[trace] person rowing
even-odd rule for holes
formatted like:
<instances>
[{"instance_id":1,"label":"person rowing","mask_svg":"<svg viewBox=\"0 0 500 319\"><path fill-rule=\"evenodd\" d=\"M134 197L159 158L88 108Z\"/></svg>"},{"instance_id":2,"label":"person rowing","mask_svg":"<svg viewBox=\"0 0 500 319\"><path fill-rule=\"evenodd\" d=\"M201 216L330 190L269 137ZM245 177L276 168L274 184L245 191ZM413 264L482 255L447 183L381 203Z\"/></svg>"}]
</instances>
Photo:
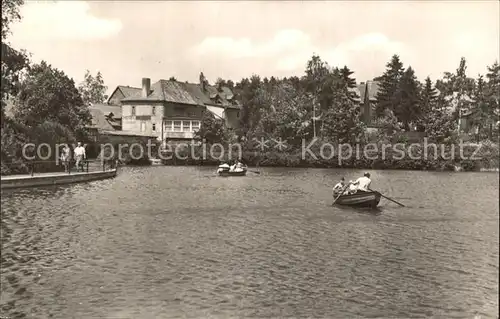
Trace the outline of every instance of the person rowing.
<instances>
[{"instance_id":1,"label":"person rowing","mask_svg":"<svg viewBox=\"0 0 500 319\"><path fill-rule=\"evenodd\" d=\"M332 190L333 192L333 196L335 197L339 195L341 191L343 191L346 186L345 182L345 178L343 177L342 177L339 183L338 183L334 186Z\"/></svg>"},{"instance_id":2,"label":"person rowing","mask_svg":"<svg viewBox=\"0 0 500 319\"><path fill-rule=\"evenodd\" d=\"M370 173L366 172L363 176L359 178L350 185L355 186L355 192L359 191L368 192L370 191L369 188L371 184Z\"/></svg>"}]
</instances>

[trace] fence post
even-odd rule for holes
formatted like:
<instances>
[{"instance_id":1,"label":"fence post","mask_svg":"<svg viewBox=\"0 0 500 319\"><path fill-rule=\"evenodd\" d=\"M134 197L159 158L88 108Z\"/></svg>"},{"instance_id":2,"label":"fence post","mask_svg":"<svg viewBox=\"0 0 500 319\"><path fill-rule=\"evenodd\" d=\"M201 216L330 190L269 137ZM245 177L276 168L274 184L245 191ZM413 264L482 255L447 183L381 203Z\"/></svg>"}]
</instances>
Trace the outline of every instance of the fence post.
<instances>
[{"instance_id":1,"label":"fence post","mask_svg":"<svg viewBox=\"0 0 500 319\"><path fill-rule=\"evenodd\" d=\"M89 162L87 159L86 164L86 170L88 174L89 171Z\"/></svg>"},{"instance_id":2,"label":"fence post","mask_svg":"<svg viewBox=\"0 0 500 319\"><path fill-rule=\"evenodd\" d=\"M33 161L31 163L31 176L35 175L34 174L34 165L35 165Z\"/></svg>"},{"instance_id":3,"label":"fence post","mask_svg":"<svg viewBox=\"0 0 500 319\"><path fill-rule=\"evenodd\" d=\"M105 162L103 158L102 163L102 170L104 173L105 169Z\"/></svg>"}]
</instances>

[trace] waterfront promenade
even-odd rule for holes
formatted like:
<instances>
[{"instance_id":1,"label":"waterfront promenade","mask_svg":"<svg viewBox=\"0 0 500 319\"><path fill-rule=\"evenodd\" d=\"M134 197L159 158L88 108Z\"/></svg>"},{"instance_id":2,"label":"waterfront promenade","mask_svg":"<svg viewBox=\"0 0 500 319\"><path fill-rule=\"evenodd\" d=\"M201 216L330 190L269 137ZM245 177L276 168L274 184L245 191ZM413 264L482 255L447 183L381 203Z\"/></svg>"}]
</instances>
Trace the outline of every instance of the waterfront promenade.
<instances>
[{"instance_id":1,"label":"waterfront promenade","mask_svg":"<svg viewBox=\"0 0 500 319\"><path fill-rule=\"evenodd\" d=\"M1 179L1 189L22 188L41 186L56 185L76 183L111 178L116 176L117 169L104 166L98 162L91 162L90 165L86 166L83 171L70 170L69 172L32 172L24 174L17 174L2 176Z\"/></svg>"}]
</instances>

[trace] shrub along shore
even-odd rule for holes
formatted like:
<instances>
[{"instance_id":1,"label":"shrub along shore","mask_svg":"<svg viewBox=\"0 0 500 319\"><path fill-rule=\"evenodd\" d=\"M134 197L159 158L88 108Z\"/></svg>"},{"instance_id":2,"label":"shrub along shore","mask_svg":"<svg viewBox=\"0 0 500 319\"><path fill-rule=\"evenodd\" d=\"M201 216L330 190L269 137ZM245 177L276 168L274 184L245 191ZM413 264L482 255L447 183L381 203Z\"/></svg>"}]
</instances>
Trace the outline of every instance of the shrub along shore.
<instances>
[{"instance_id":1,"label":"shrub along shore","mask_svg":"<svg viewBox=\"0 0 500 319\"><path fill-rule=\"evenodd\" d=\"M499 169L499 151L498 144L488 142L474 145L447 145L435 150L430 147L425 148L423 144L415 144L410 148L406 147L400 148L389 148L383 151L381 146L374 150L363 152L363 147L360 147L361 153L356 154L354 149L350 155L349 150L345 150L339 154L332 153L324 150L322 152L318 146L310 148L310 152L300 149L290 150L286 152L277 150L263 152L255 150L242 150L241 160L249 166L258 167L337 168L370 169L428 170L435 171L469 171L492 170ZM201 148L196 148L192 151L188 149L178 151L177 156L173 153L163 155L162 163L166 165L187 165L216 166L223 162L238 159L238 152L233 152L233 156L219 152L210 152L208 146L204 157Z\"/></svg>"}]
</instances>

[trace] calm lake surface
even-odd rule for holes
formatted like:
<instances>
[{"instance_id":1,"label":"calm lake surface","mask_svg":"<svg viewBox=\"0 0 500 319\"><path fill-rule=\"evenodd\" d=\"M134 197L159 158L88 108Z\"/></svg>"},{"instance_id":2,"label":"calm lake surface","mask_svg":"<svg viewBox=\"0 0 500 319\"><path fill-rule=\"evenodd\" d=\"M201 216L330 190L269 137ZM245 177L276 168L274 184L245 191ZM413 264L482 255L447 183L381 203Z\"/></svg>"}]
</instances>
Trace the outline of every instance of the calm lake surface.
<instances>
[{"instance_id":1,"label":"calm lake surface","mask_svg":"<svg viewBox=\"0 0 500 319\"><path fill-rule=\"evenodd\" d=\"M356 179L363 171L348 170L261 168L262 175L250 173L245 177L216 177L212 168L158 166L138 168L122 168L116 179L69 186L1 192L1 284L0 315L11 318L271 318L353 318L394 317L491 318L498 317L499 230L498 173L454 173L387 171L372 171L372 188L405 204L404 208L382 198L380 212L331 207L331 188L341 176Z\"/></svg>"}]
</instances>

